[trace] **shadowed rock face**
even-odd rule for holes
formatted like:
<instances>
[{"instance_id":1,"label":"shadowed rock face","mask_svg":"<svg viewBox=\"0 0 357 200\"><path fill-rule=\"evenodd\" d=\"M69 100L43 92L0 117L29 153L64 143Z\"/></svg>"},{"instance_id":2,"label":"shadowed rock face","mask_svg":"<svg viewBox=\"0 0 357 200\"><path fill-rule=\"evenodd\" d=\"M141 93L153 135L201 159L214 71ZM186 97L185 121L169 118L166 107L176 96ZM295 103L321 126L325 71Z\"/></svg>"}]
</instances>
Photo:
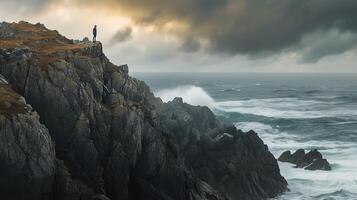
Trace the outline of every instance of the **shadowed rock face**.
<instances>
[{"instance_id":1,"label":"shadowed rock face","mask_svg":"<svg viewBox=\"0 0 357 200\"><path fill-rule=\"evenodd\" d=\"M160 123L164 130L174 135L185 157L187 165L191 166L198 177L214 187L227 194L233 199L263 199L275 196L286 190L287 181L280 175L278 165L272 154L269 152L267 147L254 131L245 133L237 129L233 126L222 125L215 117L213 113L206 107L198 107L183 103L181 98L177 98L161 107L160 118Z\"/></svg>"},{"instance_id":2,"label":"shadowed rock face","mask_svg":"<svg viewBox=\"0 0 357 200\"><path fill-rule=\"evenodd\" d=\"M290 151L286 151L282 153L278 160L282 162L288 162L296 165L295 167L299 168L303 168L307 170L323 170L327 171L331 170L331 168L329 162L325 159L323 159L322 154L316 149L309 152L305 154L305 150L303 149L297 149L299 150L295 151L292 155Z\"/></svg>"},{"instance_id":3,"label":"shadowed rock face","mask_svg":"<svg viewBox=\"0 0 357 200\"><path fill-rule=\"evenodd\" d=\"M52 194L42 199L74 200L79 199L153 199L190 199L194 200L207 199L251 199L272 197L286 190L286 181L281 176L276 162L263 143L255 133L243 133L232 127L227 128L219 123L208 107L196 107L177 102L165 104L153 95L146 84L128 75L128 66L114 66L103 54L101 44L86 41L78 42L71 41L39 24L35 25L22 22L18 24L1 23L0 28L0 72L9 82L15 91L22 95L40 116L40 122L45 125L56 144L56 158L47 161L53 170L47 183L52 189L44 190Z\"/></svg>"},{"instance_id":4,"label":"shadowed rock face","mask_svg":"<svg viewBox=\"0 0 357 200\"><path fill-rule=\"evenodd\" d=\"M27 199L34 200L49 197L52 189L52 182L55 172L55 152L53 143L46 127L39 123L37 114L26 110L27 106L25 100L21 96L15 93L0 74L0 106L0 122L0 194L2 199Z\"/></svg>"}]
</instances>

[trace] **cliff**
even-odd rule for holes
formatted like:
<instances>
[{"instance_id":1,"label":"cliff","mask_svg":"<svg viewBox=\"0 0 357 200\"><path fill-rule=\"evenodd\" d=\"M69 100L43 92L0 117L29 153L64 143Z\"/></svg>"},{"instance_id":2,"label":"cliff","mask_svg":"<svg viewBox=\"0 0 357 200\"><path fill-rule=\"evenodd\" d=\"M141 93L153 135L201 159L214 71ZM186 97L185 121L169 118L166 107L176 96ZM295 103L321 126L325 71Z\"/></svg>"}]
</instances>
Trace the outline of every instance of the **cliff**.
<instances>
[{"instance_id":1,"label":"cliff","mask_svg":"<svg viewBox=\"0 0 357 200\"><path fill-rule=\"evenodd\" d=\"M0 160L0 190L1 195L9 199L56 199L60 200L99 199L153 199L190 199L194 200L205 199L263 199L275 196L285 191L288 184L281 175L276 161L254 131L244 133L231 126L222 125L207 107L196 107L185 104L178 98L169 103L164 103L153 95L145 83L128 75L128 65L117 66L111 63L103 53L101 44L87 41L74 41L61 36L58 32L49 30L41 24L34 25L25 22L0 24L0 72L1 76L0 95Z\"/></svg>"}]
</instances>

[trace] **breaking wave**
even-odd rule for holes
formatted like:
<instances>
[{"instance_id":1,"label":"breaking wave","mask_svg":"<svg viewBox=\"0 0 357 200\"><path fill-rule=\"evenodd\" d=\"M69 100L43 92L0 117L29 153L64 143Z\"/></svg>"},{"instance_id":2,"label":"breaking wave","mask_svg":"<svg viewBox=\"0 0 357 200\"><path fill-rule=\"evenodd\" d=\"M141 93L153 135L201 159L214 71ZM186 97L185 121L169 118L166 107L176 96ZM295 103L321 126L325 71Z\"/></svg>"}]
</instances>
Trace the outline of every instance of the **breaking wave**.
<instances>
[{"instance_id":1,"label":"breaking wave","mask_svg":"<svg viewBox=\"0 0 357 200\"><path fill-rule=\"evenodd\" d=\"M279 130L279 127L272 126L268 124L257 122L238 122L235 125L244 131L255 130L258 134L269 147L270 151L277 157L285 150L295 150L301 148L308 149L312 149L316 148L323 153L326 158L331 161L331 165L333 170L328 172L324 171L310 171L302 169L293 168L293 164L279 162L279 166L282 174L288 181L290 191L279 197L275 198L275 200L306 200L310 199L323 200L348 200L357 198L357 175L355 171L357 164L356 154L357 144L350 142L343 142L320 140L319 141L313 140L302 140L301 135L294 135L283 132ZM309 184L309 188L305 186Z\"/></svg>"},{"instance_id":2,"label":"breaking wave","mask_svg":"<svg viewBox=\"0 0 357 200\"><path fill-rule=\"evenodd\" d=\"M211 106L215 103L214 102L213 98L205 91L200 87L195 86L191 85L187 85L185 86L181 86L173 88L160 90L154 94L159 97L165 102L171 101L172 100L176 97L182 97L184 102L193 105L207 106Z\"/></svg>"}]
</instances>

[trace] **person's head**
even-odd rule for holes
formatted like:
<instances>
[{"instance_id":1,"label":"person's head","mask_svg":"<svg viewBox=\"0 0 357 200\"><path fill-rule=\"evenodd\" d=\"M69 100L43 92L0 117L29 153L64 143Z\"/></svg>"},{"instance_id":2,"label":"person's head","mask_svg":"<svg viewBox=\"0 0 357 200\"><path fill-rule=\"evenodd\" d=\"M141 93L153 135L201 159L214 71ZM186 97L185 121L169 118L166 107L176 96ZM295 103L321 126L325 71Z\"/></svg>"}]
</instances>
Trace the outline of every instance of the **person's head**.
<instances>
[{"instance_id":1,"label":"person's head","mask_svg":"<svg viewBox=\"0 0 357 200\"><path fill-rule=\"evenodd\" d=\"M97 26L98 25L94 25L95 29Z\"/></svg>"}]
</instances>

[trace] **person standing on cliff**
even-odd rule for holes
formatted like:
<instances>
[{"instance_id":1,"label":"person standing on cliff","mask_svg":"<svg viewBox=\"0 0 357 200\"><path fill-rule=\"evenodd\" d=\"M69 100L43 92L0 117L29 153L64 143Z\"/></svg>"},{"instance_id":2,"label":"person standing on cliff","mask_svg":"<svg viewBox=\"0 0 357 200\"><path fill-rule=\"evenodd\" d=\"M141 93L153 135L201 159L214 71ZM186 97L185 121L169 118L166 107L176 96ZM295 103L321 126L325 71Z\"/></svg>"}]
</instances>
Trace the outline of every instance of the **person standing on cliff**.
<instances>
[{"instance_id":1,"label":"person standing on cliff","mask_svg":"<svg viewBox=\"0 0 357 200\"><path fill-rule=\"evenodd\" d=\"M96 42L97 30L97 25L95 25L93 29L93 42Z\"/></svg>"}]
</instances>

